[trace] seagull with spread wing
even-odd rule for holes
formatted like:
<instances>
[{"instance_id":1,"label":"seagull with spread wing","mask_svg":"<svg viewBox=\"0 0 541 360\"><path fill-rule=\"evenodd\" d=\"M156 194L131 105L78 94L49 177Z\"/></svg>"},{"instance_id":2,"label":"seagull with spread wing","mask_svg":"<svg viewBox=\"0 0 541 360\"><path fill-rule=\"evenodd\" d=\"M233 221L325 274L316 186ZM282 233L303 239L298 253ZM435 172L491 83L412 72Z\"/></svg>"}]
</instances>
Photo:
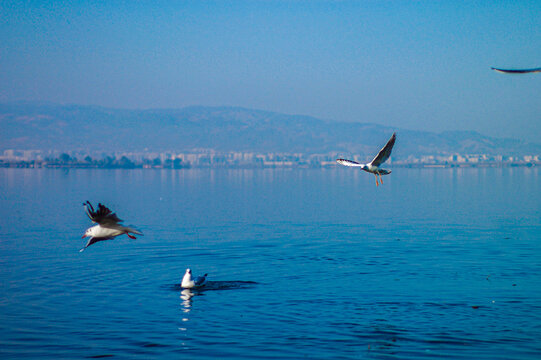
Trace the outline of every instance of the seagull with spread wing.
<instances>
[{"instance_id":1,"label":"seagull with spread wing","mask_svg":"<svg viewBox=\"0 0 541 360\"><path fill-rule=\"evenodd\" d=\"M136 237L130 234L144 235L139 231L133 227L125 226L120 224L123 220L119 219L115 213L101 203L97 204L99 205L96 211L88 200L84 204L86 212L92 222L97 223L97 225L88 228L82 238L90 237L85 247L80 250L80 252L84 251L88 246L100 241L113 239L120 235L125 234L132 239L136 239Z\"/></svg>"},{"instance_id":2,"label":"seagull with spread wing","mask_svg":"<svg viewBox=\"0 0 541 360\"><path fill-rule=\"evenodd\" d=\"M366 164L361 164L354 161L349 160L345 159L337 159L336 161L340 164L347 166L356 167L360 167L360 169L370 173L374 174L376 178L376 186L379 186L378 179L379 174L379 181L383 184L381 175L386 175L391 173L391 170L383 169L379 167L389 158L396 139L396 133L393 133L391 137L388 141L386 145L382 148L376 156L370 163Z\"/></svg>"}]
</instances>

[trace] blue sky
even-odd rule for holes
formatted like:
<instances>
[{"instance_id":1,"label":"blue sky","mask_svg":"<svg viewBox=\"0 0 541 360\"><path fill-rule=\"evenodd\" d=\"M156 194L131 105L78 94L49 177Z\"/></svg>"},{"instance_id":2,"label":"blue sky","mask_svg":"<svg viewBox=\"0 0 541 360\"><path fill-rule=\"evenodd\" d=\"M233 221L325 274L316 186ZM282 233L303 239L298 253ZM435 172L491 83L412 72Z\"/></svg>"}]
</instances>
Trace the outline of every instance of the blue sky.
<instances>
[{"instance_id":1,"label":"blue sky","mask_svg":"<svg viewBox=\"0 0 541 360\"><path fill-rule=\"evenodd\" d=\"M119 108L176 108L193 105L239 106L341 121L372 122L395 127L430 131L473 130L492 136L518 138L537 142L541 129L541 74L509 76L490 71L490 66L513 68L541 67L541 1L300 1L111 1L103 3L94 1L59 2L3 0L0 5L0 102L27 100L96 105Z\"/></svg>"}]
</instances>

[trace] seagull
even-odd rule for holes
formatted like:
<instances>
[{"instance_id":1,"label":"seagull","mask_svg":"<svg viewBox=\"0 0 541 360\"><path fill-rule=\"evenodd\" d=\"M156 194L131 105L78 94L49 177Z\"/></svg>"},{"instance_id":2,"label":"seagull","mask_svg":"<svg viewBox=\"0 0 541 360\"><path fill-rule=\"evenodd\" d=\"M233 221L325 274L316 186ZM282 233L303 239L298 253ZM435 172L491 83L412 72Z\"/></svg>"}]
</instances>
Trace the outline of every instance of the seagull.
<instances>
[{"instance_id":1,"label":"seagull","mask_svg":"<svg viewBox=\"0 0 541 360\"><path fill-rule=\"evenodd\" d=\"M504 69L491 67L492 70L502 73L515 74L534 73L541 72L541 68L525 69Z\"/></svg>"},{"instance_id":2,"label":"seagull","mask_svg":"<svg viewBox=\"0 0 541 360\"><path fill-rule=\"evenodd\" d=\"M90 237L85 247L80 250L80 252L84 251L88 246L100 241L113 239L120 235L125 234L132 239L136 239L136 237L130 234L144 235L141 232L131 227L124 226L120 224L123 220L119 219L115 213L101 203L98 204L97 210L95 210L88 200L84 204L86 212L92 222L97 223L97 225L88 228L82 238Z\"/></svg>"},{"instance_id":3,"label":"seagull","mask_svg":"<svg viewBox=\"0 0 541 360\"><path fill-rule=\"evenodd\" d=\"M381 175L386 175L391 173L391 170L382 169L380 166L382 164L389 158L396 139L396 133L393 133L391 137L388 141L386 145L382 148L376 156L370 163L366 164L361 164L354 161L349 160L345 159L337 159L336 161L340 164L347 166L358 167L367 172L375 174L376 179L376 186L379 186L378 179L378 174L381 184L383 184Z\"/></svg>"},{"instance_id":4,"label":"seagull","mask_svg":"<svg viewBox=\"0 0 541 360\"><path fill-rule=\"evenodd\" d=\"M202 287L206 285L207 280L206 278L208 274L206 274L202 276L198 276L194 279L192 275L191 269L187 268L184 276L182 280L181 287L187 289L193 288Z\"/></svg>"}]
</instances>

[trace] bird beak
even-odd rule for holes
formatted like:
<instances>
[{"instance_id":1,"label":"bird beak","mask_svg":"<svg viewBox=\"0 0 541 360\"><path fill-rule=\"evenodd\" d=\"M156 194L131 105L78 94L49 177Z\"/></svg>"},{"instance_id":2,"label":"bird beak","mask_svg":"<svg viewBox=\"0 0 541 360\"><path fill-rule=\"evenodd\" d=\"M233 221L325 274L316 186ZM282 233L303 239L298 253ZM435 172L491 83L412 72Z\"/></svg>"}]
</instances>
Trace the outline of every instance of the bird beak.
<instances>
[{"instance_id":1,"label":"bird beak","mask_svg":"<svg viewBox=\"0 0 541 360\"><path fill-rule=\"evenodd\" d=\"M85 234L81 237L84 239L87 235Z\"/></svg>"}]
</instances>

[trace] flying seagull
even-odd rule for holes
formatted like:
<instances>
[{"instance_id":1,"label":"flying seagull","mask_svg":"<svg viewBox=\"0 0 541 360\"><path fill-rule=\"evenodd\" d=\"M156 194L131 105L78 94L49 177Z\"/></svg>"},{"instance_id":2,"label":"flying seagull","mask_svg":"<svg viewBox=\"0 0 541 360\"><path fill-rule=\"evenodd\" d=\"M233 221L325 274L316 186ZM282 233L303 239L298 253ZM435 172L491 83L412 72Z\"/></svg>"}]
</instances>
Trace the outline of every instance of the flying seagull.
<instances>
[{"instance_id":1,"label":"flying seagull","mask_svg":"<svg viewBox=\"0 0 541 360\"><path fill-rule=\"evenodd\" d=\"M541 68L525 69L503 69L491 67L491 69L501 73L515 74L534 73L541 72Z\"/></svg>"},{"instance_id":2,"label":"flying seagull","mask_svg":"<svg viewBox=\"0 0 541 360\"><path fill-rule=\"evenodd\" d=\"M187 289L193 288L202 287L206 285L207 280L206 278L208 274L206 274L202 276L198 276L195 278L192 277L192 273L191 269L187 268L184 276L182 280L181 287Z\"/></svg>"},{"instance_id":3,"label":"flying seagull","mask_svg":"<svg viewBox=\"0 0 541 360\"><path fill-rule=\"evenodd\" d=\"M80 252L84 251L88 246L100 241L113 239L119 235L126 234L129 238L136 239L136 237L130 234L144 235L139 231L132 227L124 226L120 224L123 220L119 219L116 214L101 203L97 204L99 205L96 211L88 200L83 204L87 214L91 221L98 224L87 229L82 238L90 237L85 247L80 250Z\"/></svg>"},{"instance_id":4,"label":"flying seagull","mask_svg":"<svg viewBox=\"0 0 541 360\"><path fill-rule=\"evenodd\" d=\"M363 170L370 173L374 174L376 178L376 185L379 186L378 179L378 174L381 184L383 184L381 175L386 175L391 173L391 170L383 169L379 167L389 158L396 139L396 133L393 134L386 144L379 152L376 156L370 163L366 164L361 164L354 161L349 160L340 158L336 160L338 163L346 166L359 167Z\"/></svg>"}]
</instances>

